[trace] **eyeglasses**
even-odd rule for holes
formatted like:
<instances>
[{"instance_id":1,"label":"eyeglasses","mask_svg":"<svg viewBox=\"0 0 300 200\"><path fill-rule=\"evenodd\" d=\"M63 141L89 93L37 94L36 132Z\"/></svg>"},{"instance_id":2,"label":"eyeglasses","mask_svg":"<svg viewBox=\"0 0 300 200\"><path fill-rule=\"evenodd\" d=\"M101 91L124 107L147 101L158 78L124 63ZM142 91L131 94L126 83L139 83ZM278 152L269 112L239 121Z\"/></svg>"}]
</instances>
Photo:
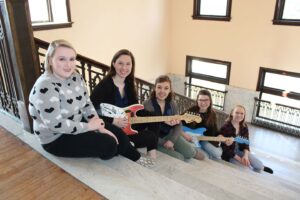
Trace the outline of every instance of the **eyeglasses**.
<instances>
[{"instance_id":1,"label":"eyeglasses","mask_svg":"<svg viewBox=\"0 0 300 200\"><path fill-rule=\"evenodd\" d=\"M196 101L201 102L207 102L211 100L207 99L199 99Z\"/></svg>"}]
</instances>

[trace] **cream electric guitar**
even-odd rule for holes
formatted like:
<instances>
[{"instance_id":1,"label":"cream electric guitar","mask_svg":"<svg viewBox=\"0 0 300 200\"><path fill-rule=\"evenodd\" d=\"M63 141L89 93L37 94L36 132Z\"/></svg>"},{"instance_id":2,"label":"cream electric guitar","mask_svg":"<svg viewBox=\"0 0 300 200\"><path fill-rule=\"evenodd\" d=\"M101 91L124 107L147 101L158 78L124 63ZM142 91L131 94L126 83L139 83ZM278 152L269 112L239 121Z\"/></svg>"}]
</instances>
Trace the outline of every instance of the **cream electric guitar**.
<instances>
[{"instance_id":1,"label":"cream electric guitar","mask_svg":"<svg viewBox=\"0 0 300 200\"><path fill-rule=\"evenodd\" d=\"M144 109L144 106L140 104L136 104L129 106L125 108L120 108L116 106L109 104L105 103L101 103L100 106L100 115L108 117L126 117L128 120L128 126L122 129L128 135L136 134L137 132L138 131L132 129L131 126L133 124L147 123L160 122L175 120L183 120L187 123L193 122L194 121L198 123L202 120L200 116L186 113L186 114L181 115L167 116L154 116L140 117L136 116L136 112L140 110Z\"/></svg>"}]
</instances>

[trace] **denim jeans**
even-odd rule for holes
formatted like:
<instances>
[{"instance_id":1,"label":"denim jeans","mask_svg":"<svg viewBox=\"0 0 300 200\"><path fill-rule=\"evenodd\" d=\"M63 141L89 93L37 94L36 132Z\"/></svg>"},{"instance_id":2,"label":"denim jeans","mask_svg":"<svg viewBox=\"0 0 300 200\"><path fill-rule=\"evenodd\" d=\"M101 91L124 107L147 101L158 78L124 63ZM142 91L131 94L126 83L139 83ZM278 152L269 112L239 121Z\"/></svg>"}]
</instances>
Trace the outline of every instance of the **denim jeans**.
<instances>
[{"instance_id":1,"label":"denim jeans","mask_svg":"<svg viewBox=\"0 0 300 200\"><path fill-rule=\"evenodd\" d=\"M249 152L248 156L250 163L251 168L255 171L257 172L261 172L264 168L264 166L262 162L255 156L250 152ZM236 146L235 151L236 155L241 156L239 157L243 157L244 153L243 151L240 151ZM240 166L240 163L236 160L233 158L229 160L231 161L230 162L234 163L235 164L239 164Z\"/></svg>"},{"instance_id":2,"label":"denim jeans","mask_svg":"<svg viewBox=\"0 0 300 200\"><path fill-rule=\"evenodd\" d=\"M221 158L222 153L222 149L221 147L217 147L211 144L210 142L206 141L202 141L201 143L200 141L201 147L206 153L210 159L220 160Z\"/></svg>"}]
</instances>

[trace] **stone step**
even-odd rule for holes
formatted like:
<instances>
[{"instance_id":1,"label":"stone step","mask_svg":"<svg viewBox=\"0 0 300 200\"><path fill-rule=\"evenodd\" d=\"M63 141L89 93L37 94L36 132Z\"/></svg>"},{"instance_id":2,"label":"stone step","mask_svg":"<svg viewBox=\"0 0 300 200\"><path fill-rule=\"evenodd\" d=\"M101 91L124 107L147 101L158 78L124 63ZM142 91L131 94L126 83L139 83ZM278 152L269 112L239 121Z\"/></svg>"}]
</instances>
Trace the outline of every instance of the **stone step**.
<instances>
[{"instance_id":1,"label":"stone step","mask_svg":"<svg viewBox=\"0 0 300 200\"><path fill-rule=\"evenodd\" d=\"M76 178L80 181L84 183L97 192L109 199L127 199L125 198L134 199L158 199L161 197L142 185L132 181L131 179L108 167L99 162L100 159L94 158L67 158L57 157L50 154L44 151L34 136L26 134L27 135L20 135L20 138L34 149L50 160L64 170Z\"/></svg>"},{"instance_id":2,"label":"stone step","mask_svg":"<svg viewBox=\"0 0 300 200\"><path fill-rule=\"evenodd\" d=\"M294 199L300 196L300 188L295 187L292 183L288 182L270 174L264 173L257 173L249 169L228 163L224 161L214 161L212 160L200 161L192 159L188 162L191 164L202 169L206 169L206 174L210 173L214 173L220 176L227 176L228 178L245 185L249 185L250 188L255 191L264 194L268 194L268 197L271 197L275 199L281 199L278 197L285 197L285 200L289 198Z\"/></svg>"},{"instance_id":3,"label":"stone step","mask_svg":"<svg viewBox=\"0 0 300 200\"><path fill-rule=\"evenodd\" d=\"M164 154L159 153L158 161L158 168L157 172L161 172L170 175L170 173L174 174L184 172L183 174L188 174L196 178L209 184L210 187L214 187L215 189L214 193L218 192L223 191L227 194L233 194L239 198L254 199L294 199L300 193L292 195L279 192L273 188L266 185L259 184L255 183L260 181L264 178L258 175L254 181L250 181L242 177L232 175L227 173L227 170L218 170L221 168L217 167L205 167L207 161L198 161L201 165L195 166L189 165L179 160L170 157ZM223 197L216 194L213 194L216 199ZM214 165L209 162L208 166ZM164 168L160 167L160 165L164 165ZM207 192L203 194L209 195ZM184 175L180 178L183 179ZM229 199L233 197L227 197ZM212 190L214 188L209 188ZM225 196L223 199L227 198ZM235 171L239 170L234 169Z\"/></svg>"},{"instance_id":4,"label":"stone step","mask_svg":"<svg viewBox=\"0 0 300 200\"><path fill-rule=\"evenodd\" d=\"M263 152L257 149L252 148L255 153L259 155L260 158L266 166L271 166L273 170L274 168L274 175L279 177L292 183L298 187L300 188L299 179L300 181L300 163L296 162L284 157L281 157ZM287 168L291 170L286 170Z\"/></svg>"},{"instance_id":5,"label":"stone step","mask_svg":"<svg viewBox=\"0 0 300 200\"><path fill-rule=\"evenodd\" d=\"M152 169L145 168L123 157L119 156L107 161L94 158L77 159L65 158L60 158L49 154L43 150L34 135L21 131L19 127L15 126L14 134L50 160L75 177L96 191L100 193L109 199L226 199L298 199L300 192L299 181L295 183L277 177L266 173L259 174L247 169L221 161L221 162L211 161L213 160L199 161L191 159L188 163L173 158L158 152L157 166ZM2 117L0 124L3 125Z\"/></svg>"},{"instance_id":6,"label":"stone step","mask_svg":"<svg viewBox=\"0 0 300 200\"><path fill-rule=\"evenodd\" d=\"M184 185L181 183L168 178L157 173L151 169L146 168L139 165L121 156L105 161L101 160L100 161L102 164L117 171L123 175L130 178L131 180L147 187L152 192L160 194L161 198L164 199L213 199L209 197Z\"/></svg>"},{"instance_id":7,"label":"stone step","mask_svg":"<svg viewBox=\"0 0 300 200\"><path fill-rule=\"evenodd\" d=\"M192 199L212 199L204 195L175 181L162 176L149 169L146 168L121 156L116 157L110 160L103 160L95 158L63 158L54 156L44 151L34 135L30 135L27 132L26 135L20 135L19 137L37 151L76 178L103 195L110 199L181 199L185 198Z\"/></svg>"}]
</instances>

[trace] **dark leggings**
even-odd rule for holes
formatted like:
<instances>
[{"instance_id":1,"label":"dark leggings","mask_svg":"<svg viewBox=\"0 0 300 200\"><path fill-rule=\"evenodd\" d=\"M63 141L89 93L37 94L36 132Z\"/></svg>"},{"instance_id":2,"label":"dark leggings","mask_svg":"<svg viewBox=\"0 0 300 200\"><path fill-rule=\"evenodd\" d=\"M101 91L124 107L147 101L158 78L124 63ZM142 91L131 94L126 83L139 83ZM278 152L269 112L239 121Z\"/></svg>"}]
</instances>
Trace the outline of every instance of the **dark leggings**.
<instances>
[{"instance_id":1,"label":"dark leggings","mask_svg":"<svg viewBox=\"0 0 300 200\"><path fill-rule=\"evenodd\" d=\"M51 143L42 145L44 149L48 152L57 156L68 157L98 157L105 160L109 159L119 154L131 160L135 161L140 158L140 153L130 144L129 139L123 132L122 130L115 126L108 123L104 126L109 130L118 138L119 144L117 144L114 138L108 135L97 132L91 131L75 135L69 134L64 134L60 137Z\"/></svg>"},{"instance_id":2,"label":"dark leggings","mask_svg":"<svg viewBox=\"0 0 300 200\"><path fill-rule=\"evenodd\" d=\"M144 131L139 131L138 134L130 135L129 136L130 141L134 142L135 148L141 148L146 147L148 152L149 151L156 149L157 149L158 141L158 139L154 132L153 132L149 130L142 130Z\"/></svg>"}]
</instances>

